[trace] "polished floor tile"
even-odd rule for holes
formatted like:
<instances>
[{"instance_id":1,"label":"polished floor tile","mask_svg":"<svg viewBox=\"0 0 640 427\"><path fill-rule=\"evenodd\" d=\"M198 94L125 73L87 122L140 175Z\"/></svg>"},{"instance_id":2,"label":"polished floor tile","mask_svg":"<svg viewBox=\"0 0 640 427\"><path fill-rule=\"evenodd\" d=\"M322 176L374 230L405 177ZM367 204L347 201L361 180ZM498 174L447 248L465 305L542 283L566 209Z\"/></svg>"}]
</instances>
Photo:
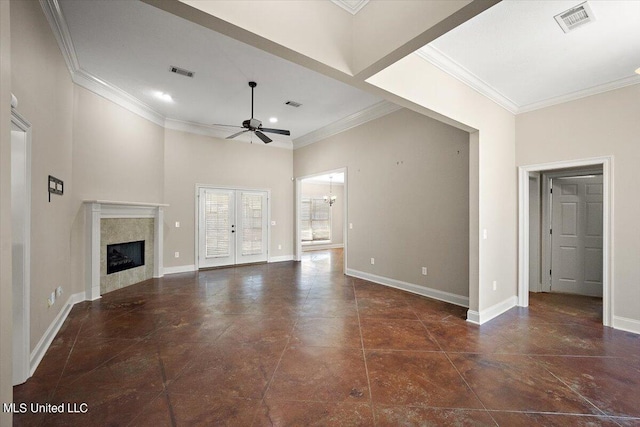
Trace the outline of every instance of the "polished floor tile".
<instances>
[{"instance_id":1,"label":"polished floor tile","mask_svg":"<svg viewBox=\"0 0 640 427\"><path fill-rule=\"evenodd\" d=\"M141 426L226 425L249 426L594 426L640 426L638 391L640 387L640 336L602 326L602 301L596 298L557 294L530 294L530 307L513 309L480 327L467 322L465 308L343 275L342 250L306 252L302 263L287 262L219 269L173 275L147 281L103 295L100 300L75 304L33 376L24 384L13 388L15 403L88 403L88 414L14 414L14 426L85 425Z\"/></svg>"},{"instance_id":2,"label":"polished floor tile","mask_svg":"<svg viewBox=\"0 0 640 427\"><path fill-rule=\"evenodd\" d=\"M369 402L369 396L368 383L362 349L326 347L300 347L294 346L287 349L283 355L267 394L267 398L283 400L303 400L327 402Z\"/></svg>"},{"instance_id":3,"label":"polished floor tile","mask_svg":"<svg viewBox=\"0 0 640 427\"><path fill-rule=\"evenodd\" d=\"M488 412L484 410L471 410L451 409L427 408L400 406L376 406L376 420L378 426L431 426L435 427L440 426L463 427L495 427L496 423Z\"/></svg>"},{"instance_id":4,"label":"polished floor tile","mask_svg":"<svg viewBox=\"0 0 640 427\"><path fill-rule=\"evenodd\" d=\"M356 426L370 426L374 425L372 409L369 403L333 402L329 403L290 401L279 401L265 400L258 412L253 426L306 426L329 427Z\"/></svg>"},{"instance_id":5,"label":"polished floor tile","mask_svg":"<svg viewBox=\"0 0 640 427\"><path fill-rule=\"evenodd\" d=\"M580 395L572 390L555 376L530 357L522 355L457 354L450 354L451 360L464 379L482 402L488 410L505 410L572 413L583 414L604 414Z\"/></svg>"},{"instance_id":6,"label":"polished floor tile","mask_svg":"<svg viewBox=\"0 0 640 427\"><path fill-rule=\"evenodd\" d=\"M482 404L460 376L445 354L441 352L416 352L371 350L366 352L366 359L374 404L453 408L460 408L483 409Z\"/></svg>"}]
</instances>

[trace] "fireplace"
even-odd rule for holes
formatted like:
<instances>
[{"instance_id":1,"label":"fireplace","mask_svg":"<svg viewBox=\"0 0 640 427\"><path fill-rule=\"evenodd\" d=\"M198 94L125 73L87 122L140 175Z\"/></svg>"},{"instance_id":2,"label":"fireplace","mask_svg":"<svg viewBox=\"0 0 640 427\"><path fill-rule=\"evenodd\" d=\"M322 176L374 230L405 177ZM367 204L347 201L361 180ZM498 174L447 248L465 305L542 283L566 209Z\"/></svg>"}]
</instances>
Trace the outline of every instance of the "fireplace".
<instances>
[{"instance_id":1,"label":"fireplace","mask_svg":"<svg viewBox=\"0 0 640 427\"><path fill-rule=\"evenodd\" d=\"M114 244L107 245L107 255L106 259L107 265L107 274L110 274L145 265L145 240L131 242Z\"/></svg>"}]
</instances>

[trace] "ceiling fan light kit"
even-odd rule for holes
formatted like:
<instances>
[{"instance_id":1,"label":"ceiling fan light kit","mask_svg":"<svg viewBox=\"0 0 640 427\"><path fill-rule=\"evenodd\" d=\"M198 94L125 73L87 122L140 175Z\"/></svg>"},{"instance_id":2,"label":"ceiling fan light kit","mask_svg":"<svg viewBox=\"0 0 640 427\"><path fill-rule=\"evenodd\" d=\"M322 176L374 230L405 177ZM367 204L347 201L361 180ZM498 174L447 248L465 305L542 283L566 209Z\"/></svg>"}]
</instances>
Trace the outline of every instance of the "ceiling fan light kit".
<instances>
[{"instance_id":1,"label":"ceiling fan light kit","mask_svg":"<svg viewBox=\"0 0 640 427\"><path fill-rule=\"evenodd\" d=\"M263 128L260 120L254 118L254 88L258 85L253 80L248 83L251 88L251 118L243 121L241 127L244 129L227 137L226 139L232 139L247 132L252 132L266 144L270 143L273 140L263 133L265 132L290 136L290 130L267 128ZM221 125L224 126L236 127L238 126L226 125Z\"/></svg>"}]
</instances>

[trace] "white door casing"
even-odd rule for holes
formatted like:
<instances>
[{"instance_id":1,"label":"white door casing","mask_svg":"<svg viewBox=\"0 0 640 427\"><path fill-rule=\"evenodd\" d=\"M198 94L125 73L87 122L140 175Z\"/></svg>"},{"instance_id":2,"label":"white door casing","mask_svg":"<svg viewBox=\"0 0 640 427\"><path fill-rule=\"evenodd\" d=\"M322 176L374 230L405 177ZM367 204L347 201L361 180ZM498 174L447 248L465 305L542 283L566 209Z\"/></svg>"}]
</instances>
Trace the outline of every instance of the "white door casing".
<instances>
[{"instance_id":1,"label":"white door casing","mask_svg":"<svg viewBox=\"0 0 640 427\"><path fill-rule=\"evenodd\" d=\"M12 124L11 137L11 180L12 226L12 296L13 320L12 343L12 381L13 385L24 383L31 376L30 355L30 240L31 196L31 124L12 108L11 122Z\"/></svg>"},{"instance_id":2,"label":"white door casing","mask_svg":"<svg viewBox=\"0 0 640 427\"><path fill-rule=\"evenodd\" d=\"M206 268L268 261L269 230L268 223L268 192L256 190L241 190L222 188L198 187L198 268Z\"/></svg>"},{"instance_id":3,"label":"white door casing","mask_svg":"<svg viewBox=\"0 0 640 427\"><path fill-rule=\"evenodd\" d=\"M602 234L603 192L602 175L588 177L565 177L552 179L552 212L551 239L552 243L551 266L551 291L596 296L603 296L602 275Z\"/></svg>"}]
</instances>

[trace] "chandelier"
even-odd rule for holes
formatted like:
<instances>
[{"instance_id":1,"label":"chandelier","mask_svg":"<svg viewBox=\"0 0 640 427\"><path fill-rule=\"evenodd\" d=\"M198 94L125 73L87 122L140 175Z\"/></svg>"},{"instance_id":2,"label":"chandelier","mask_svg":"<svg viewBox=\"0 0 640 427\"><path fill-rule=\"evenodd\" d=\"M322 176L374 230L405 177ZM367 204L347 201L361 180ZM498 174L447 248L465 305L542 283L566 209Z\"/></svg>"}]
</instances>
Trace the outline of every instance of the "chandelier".
<instances>
[{"instance_id":1,"label":"chandelier","mask_svg":"<svg viewBox=\"0 0 640 427\"><path fill-rule=\"evenodd\" d=\"M332 176L329 177L330 183L330 190L329 195L325 195L323 198L325 203L328 203L331 208L332 206L336 200L336 196L332 194Z\"/></svg>"}]
</instances>

